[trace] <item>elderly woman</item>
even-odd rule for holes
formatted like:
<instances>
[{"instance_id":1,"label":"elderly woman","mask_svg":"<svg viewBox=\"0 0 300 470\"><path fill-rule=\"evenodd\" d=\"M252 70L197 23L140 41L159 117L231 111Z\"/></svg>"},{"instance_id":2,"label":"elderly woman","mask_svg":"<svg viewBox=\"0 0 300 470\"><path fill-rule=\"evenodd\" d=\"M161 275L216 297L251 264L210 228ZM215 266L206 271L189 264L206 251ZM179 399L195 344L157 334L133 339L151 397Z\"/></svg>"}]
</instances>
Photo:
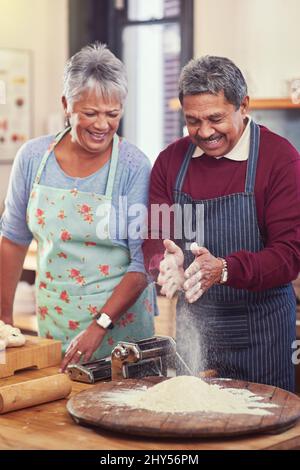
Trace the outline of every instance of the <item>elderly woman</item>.
<instances>
[{"instance_id":1,"label":"elderly woman","mask_svg":"<svg viewBox=\"0 0 300 470\"><path fill-rule=\"evenodd\" d=\"M44 136L32 140L22 147L15 160L1 226L2 236L1 253L5 274L2 287L2 320L11 324L15 290L29 243L34 237L38 243L36 287L39 335L61 340L65 354L62 369L70 362L105 357L119 340L138 340L153 335L153 317L156 307L155 289L147 284L141 248L142 239L139 233L142 218L139 223L127 215L134 204L140 209L146 205L150 168L150 163L142 152L117 134L127 92L127 82L123 64L102 44L84 47L66 63L62 103L68 128L56 136Z\"/></svg>"}]
</instances>

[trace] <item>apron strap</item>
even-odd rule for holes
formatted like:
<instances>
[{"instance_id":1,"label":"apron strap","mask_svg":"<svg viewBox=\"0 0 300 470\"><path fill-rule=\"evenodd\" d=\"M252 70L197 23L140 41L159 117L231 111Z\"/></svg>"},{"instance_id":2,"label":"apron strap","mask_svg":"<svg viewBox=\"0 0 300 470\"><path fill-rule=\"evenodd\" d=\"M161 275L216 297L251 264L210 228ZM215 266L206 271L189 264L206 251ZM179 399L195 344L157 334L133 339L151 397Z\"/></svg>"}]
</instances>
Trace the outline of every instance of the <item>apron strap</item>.
<instances>
[{"instance_id":1,"label":"apron strap","mask_svg":"<svg viewBox=\"0 0 300 470\"><path fill-rule=\"evenodd\" d=\"M118 162L119 148L119 136L115 133L113 140L113 145L111 158L109 172L106 187L105 196L109 198L111 198L112 197L113 187Z\"/></svg>"},{"instance_id":2,"label":"apron strap","mask_svg":"<svg viewBox=\"0 0 300 470\"><path fill-rule=\"evenodd\" d=\"M50 154L51 154L55 147L67 133L68 132L69 132L71 128L69 127L59 133L55 136L55 140L51 143L49 147L45 153L43 157L37 172L34 183L39 184L44 167Z\"/></svg>"},{"instance_id":3,"label":"apron strap","mask_svg":"<svg viewBox=\"0 0 300 470\"><path fill-rule=\"evenodd\" d=\"M175 184L175 189L174 187L175 192L180 192L182 188L189 164L194 153L196 147L197 146L191 143L190 144L185 155L184 160L178 173Z\"/></svg>"},{"instance_id":4,"label":"apron strap","mask_svg":"<svg viewBox=\"0 0 300 470\"><path fill-rule=\"evenodd\" d=\"M250 124L250 147L248 161L247 166L247 170L245 186L245 193L253 193L255 184L257 164L259 152L260 133L260 129L258 125L252 120Z\"/></svg>"},{"instance_id":5,"label":"apron strap","mask_svg":"<svg viewBox=\"0 0 300 470\"><path fill-rule=\"evenodd\" d=\"M248 160L247 165L247 171L245 185L245 193L253 193L254 191L255 182L257 165L259 150L260 134L260 129L258 125L252 120L250 124L250 147ZM183 184L188 168L191 159L196 147L195 145L191 143L188 148L184 157L184 160L178 173L176 180L174 189L175 197L182 189Z\"/></svg>"},{"instance_id":6,"label":"apron strap","mask_svg":"<svg viewBox=\"0 0 300 470\"><path fill-rule=\"evenodd\" d=\"M119 145L119 138L115 133L113 140L112 156L111 157L109 173L106 188L105 196L111 198L112 196L113 187L117 166L118 161ZM39 184L41 177L43 171L48 158L50 154L51 154L55 147L70 130L71 128L69 127L56 135L55 140L51 144L45 153L43 157L37 172L34 183Z\"/></svg>"}]
</instances>

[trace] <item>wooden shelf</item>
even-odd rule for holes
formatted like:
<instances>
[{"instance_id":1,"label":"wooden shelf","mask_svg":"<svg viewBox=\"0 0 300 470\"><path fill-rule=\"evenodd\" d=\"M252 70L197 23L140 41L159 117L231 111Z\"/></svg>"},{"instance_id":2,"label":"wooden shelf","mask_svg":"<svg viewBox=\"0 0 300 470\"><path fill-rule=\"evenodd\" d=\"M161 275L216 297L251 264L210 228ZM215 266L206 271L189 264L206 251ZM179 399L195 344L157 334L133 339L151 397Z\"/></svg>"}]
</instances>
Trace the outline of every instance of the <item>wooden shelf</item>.
<instances>
[{"instance_id":1,"label":"wooden shelf","mask_svg":"<svg viewBox=\"0 0 300 470\"><path fill-rule=\"evenodd\" d=\"M250 99L250 109L254 110L257 109L274 109L272 110L279 109L300 109L300 104L294 104L291 100L290 98L278 98L270 99L272 98L268 99Z\"/></svg>"},{"instance_id":2,"label":"wooden shelf","mask_svg":"<svg viewBox=\"0 0 300 470\"><path fill-rule=\"evenodd\" d=\"M300 104L294 104L290 98L269 98L265 99L264 98L260 99L250 99L250 110L271 109L271 110L282 109L300 109ZM179 111L181 108L181 106L178 98L174 98L169 101L169 108L173 111Z\"/></svg>"}]
</instances>

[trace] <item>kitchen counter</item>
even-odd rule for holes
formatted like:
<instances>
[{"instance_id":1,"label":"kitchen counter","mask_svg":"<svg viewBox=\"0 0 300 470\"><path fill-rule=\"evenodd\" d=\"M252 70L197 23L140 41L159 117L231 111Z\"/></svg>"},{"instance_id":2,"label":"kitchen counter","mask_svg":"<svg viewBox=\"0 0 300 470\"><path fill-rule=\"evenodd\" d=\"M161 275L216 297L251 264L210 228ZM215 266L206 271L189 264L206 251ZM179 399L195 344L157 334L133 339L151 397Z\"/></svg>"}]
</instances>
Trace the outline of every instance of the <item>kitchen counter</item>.
<instances>
[{"instance_id":1,"label":"kitchen counter","mask_svg":"<svg viewBox=\"0 0 300 470\"><path fill-rule=\"evenodd\" d=\"M293 428L283 433L272 435L251 435L239 438L215 439L161 439L145 438L106 432L99 429L95 430L91 428L83 427L76 424L66 410L66 399L64 399L9 413L0 416L0 449L13 450L29 449L50 450L56 449L61 450L149 450L215 450L219 449L230 450L254 450L271 449L275 450L300 449L300 419ZM59 371L57 367L47 368L48 369L22 371L14 376L0 380L1 386L55 374ZM93 386L72 381L72 395Z\"/></svg>"}]
</instances>

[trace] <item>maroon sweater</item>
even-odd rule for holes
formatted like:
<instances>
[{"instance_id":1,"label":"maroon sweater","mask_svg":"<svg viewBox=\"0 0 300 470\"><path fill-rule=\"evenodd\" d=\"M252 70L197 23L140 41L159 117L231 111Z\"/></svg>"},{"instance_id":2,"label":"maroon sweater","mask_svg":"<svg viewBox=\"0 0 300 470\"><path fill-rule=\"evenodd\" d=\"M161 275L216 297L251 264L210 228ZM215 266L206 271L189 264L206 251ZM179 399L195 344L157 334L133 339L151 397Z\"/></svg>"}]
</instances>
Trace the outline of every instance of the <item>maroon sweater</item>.
<instances>
[{"instance_id":1,"label":"maroon sweater","mask_svg":"<svg viewBox=\"0 0 300 470\"><path fill-rule=\"evenodd\" d=\"M258 224L265 248L257 253L242 251L232 253L227 256L229 278L227 284L232 287L246 289L254 291L263 290L284 284L296 278L300 270L300 154L287 140L273 133L265 127L261 127L260 144L255 186L255 196ZM194 199L209 199L244 191L247 165L247 161L240 162L223 158L218 160L205 155L192 159L186 175L182 190L187 193ZM151 176L149 204L174 204L173 191L177 175L190 141L189 137L185 137L168 146L158 157L153 168ZM143 246L146 270L157 276L159 263L164 251L162 240L151 240L149 236Z\"/></svg>"}]
</instances>

